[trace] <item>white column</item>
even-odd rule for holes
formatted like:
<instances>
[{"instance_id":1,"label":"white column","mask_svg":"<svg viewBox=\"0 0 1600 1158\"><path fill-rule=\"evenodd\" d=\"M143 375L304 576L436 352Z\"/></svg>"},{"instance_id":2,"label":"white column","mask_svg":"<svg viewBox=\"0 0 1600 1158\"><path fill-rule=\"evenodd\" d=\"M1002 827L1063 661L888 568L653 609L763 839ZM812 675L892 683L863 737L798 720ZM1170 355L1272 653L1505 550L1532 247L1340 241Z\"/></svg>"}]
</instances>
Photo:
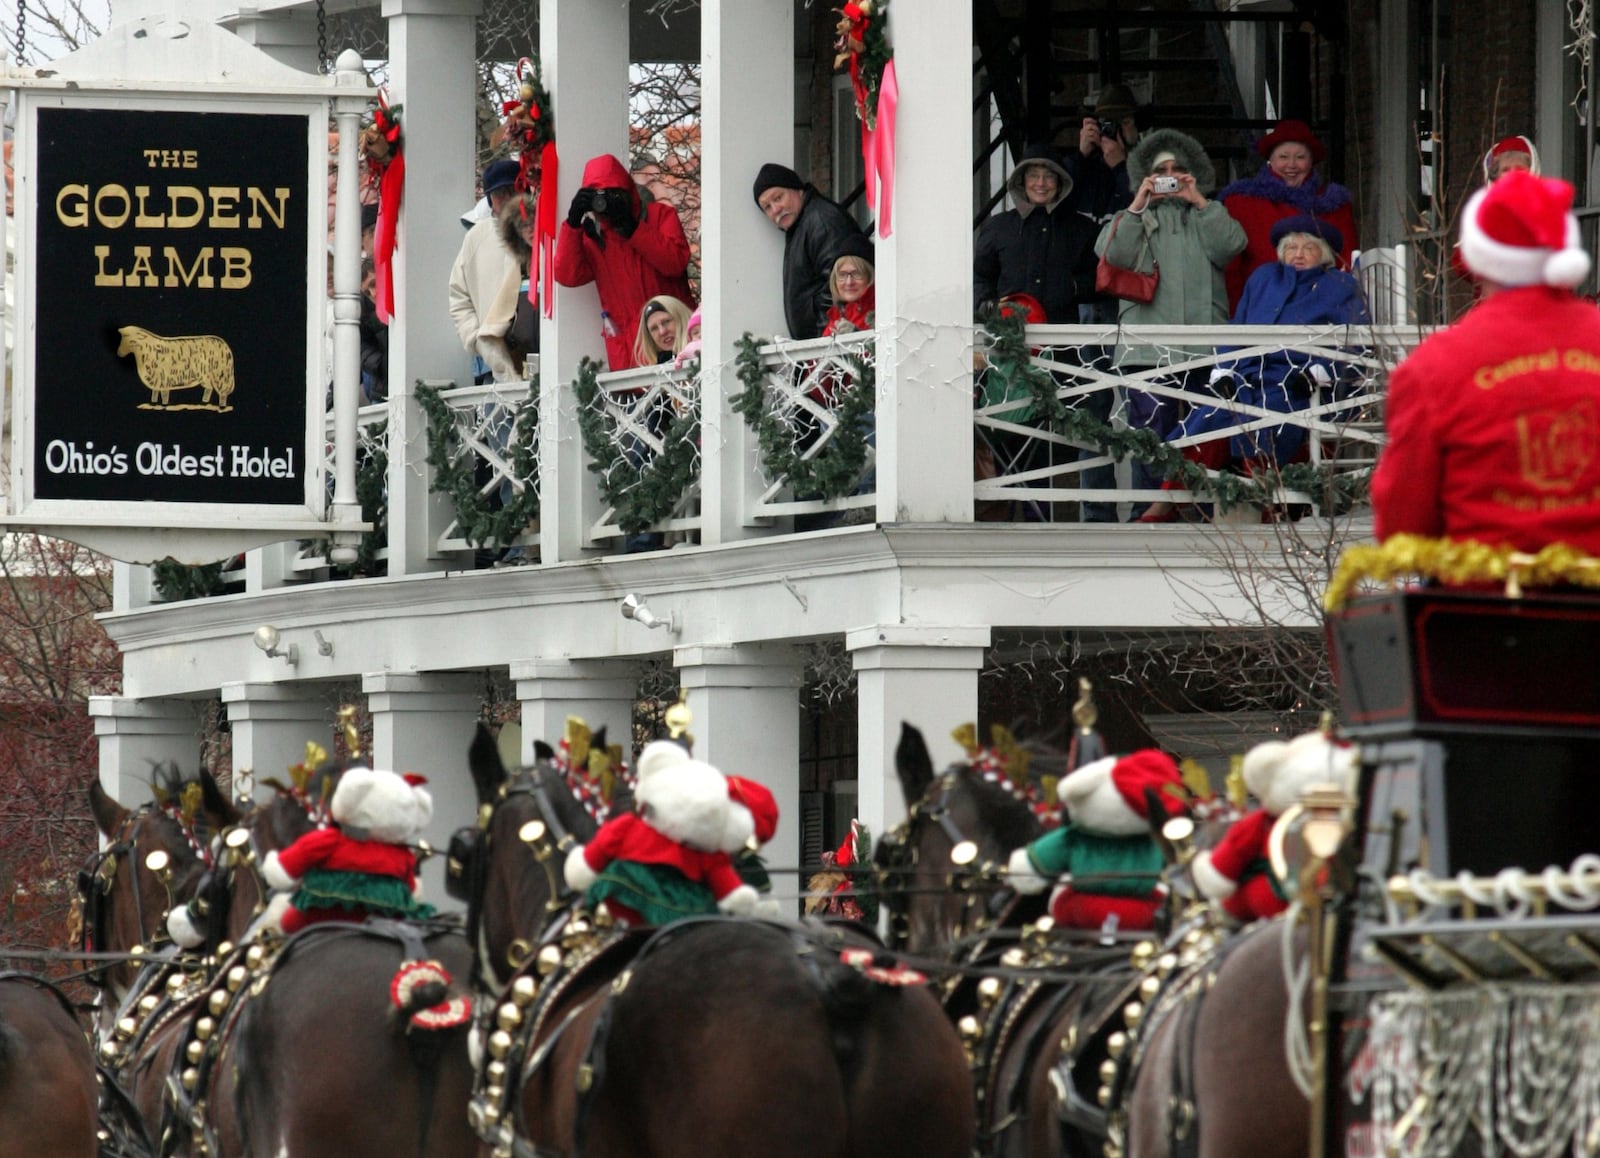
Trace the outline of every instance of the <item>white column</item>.
<instances>
[{"instance_id":1,"label":"white column","mask_svg":"<svg viewBox=\"0 0 1600 1158\"><path fill-rule=\"evenodd\" d=\"M725 772L756 780L773 791L779 806L779 827L761 855L770 867L793 867L799 864L799 692L803 669L792 649L776 645L740 646L693 646L676 649L674 659L691 713L695 756ZM797 896L801 883L794 872L772 874L774 892L783 898ZM784 900L784 913L798 914L797 904Z\"/></svg>"},{"instance_id":2,"label":"white column","mask_svg":"<svg viewBox=\"0 0 1600 1158\"><path fill-rule=\"evenodd\" d=\"M407 174L394 263L395 313L389 344L390 421L389 432L389 574L393 576L441 570L450 562L434 554L431 530L443 526L447 502L427 491L432 471L426 464L426 420L412 393L417 380L459 380L466 362L448 312L447 280L462 238L457 218L473 200L475 184L476 17L482 8L478 0L383 0L382 14L387 20L390 68L389 105L401 104Z\"/></svg>"},{"instance_id":3,"label":"white column","mask_svg":"<svg viewBox=\"0 0 1600 1158\"><path fill-rule=\"evenodd\" d=\"M895 750L903 723L910 723L924 734L936 771L964 755L949 733L963 723L977 723L978 681L990 635L989 627L921 627L886 625L850 631L845 638L858 678L858 736L859 816L877 836L903 819L907 808L894 767Z\"/></svg>"},{"instance_id":4,"label":"white column","mask_svg":"<svg viewBox=\"0 0 1600 1158\"><path fill-rule=\"evenodd\" d=\"M509 677L515 682L517 698L522 706L522 764L533 764L536 738L556 748L565 732L566 719L570 716L581 718L594 734L604 727L608 744L621 744L626 761L633 764L632 711L637 689L637 665L629 661L573 660L521 660L510 664Z\"/></svg>"},{"instance_id":5,"label":"white column","mask_svg":"<svg viewBox=\"0 0 1600 1158\"><path fill-rule=\"evenodd\" d=\"M709 544L744 537L744 501L761 488L757 442L740 415L733 412L727 400L743 389L734 368L734 342L744 333L787 336L782 303L783 234L762 216L751 193L755 176L765 161L791 164L794 116L794 21L792 0L701 0L702 69L702 337L702 542Z\"/></svg>"},{"instance_id":6,"label":"white column","mask_svg":"<svg viewBox=\"0 0 1600 1158\"><path fill-rule=\"evenodd\" d=\"M626 3L540 0L540 49L544 79L555 110L560 164L557 218L562 221L573 196L581 186L584 166L591 157L611 153L628 164L628 7ZM580 557L584 512L598 512L598 489L582 447L575 399L570 388L584 355L605 363L598 294L593 284L575 288L555 287L555 317L541 321L541 382L540 463L542 504L540 538L541 561L547 563Z\"/></svg>"},{"instance_id":7,"label":"white column","mask_svg":"<svg viewBox=\"0 0 1600 1158\"><path fill-rule=\"evenodd\" d=\"M269 776L285 781L288 768L303 761L307 741L315 741L331 752L335 720L324 697L314 694L308 685L236 682L222 685L220 691L231 729L235 797L241 799L256 798L255 785Z\"/></svg>"},{"instance_id":8,"label":"white column","mask_svg":"<svg viewBox=\"0 0 1600 1158\"><path fill-rule=\"evenodd\" d=\"M882 522L970 522L973 516L971 191L965 168L951 172L953 153L964 157L972 107L971 60L972 0L924 0L890 7L890 31L899 86L896 189L891 236L876 243L878 319L877 518Z\"/></svg>"},{"instance_id":9,"label":"white column","mask_svg":"<svg viewBox=\"0 0 1600 1158\"><path fill-rule=\"evenodd\" d=\"M434 817L424 837L442 854L453 831L476 821L476 792L467 766L467 755L482 706L482 677L455 673L381 672L364 675L363 684L372 721L372 756L375 766L401 772L416 772L428 777L427 789L434 800ZM423 867L427 901L440 909L456 907L443 888L443 855L431 858Z\"/></svg>"},{"instance_id":10,"label":"white column","mask_svg":"<svg viewBox=\"0 0 1600 1158\"><path fill-rule=\"evenodd\" d=\"M198 770L200 753L199 716L195 703L172 699L141 699L119 696L91 696L88 705L98 743L100 785L115 799L131 808L150 799L150 778L152 765L172 760L183 773L191 775Z\"/></svg>"}]
</instances>

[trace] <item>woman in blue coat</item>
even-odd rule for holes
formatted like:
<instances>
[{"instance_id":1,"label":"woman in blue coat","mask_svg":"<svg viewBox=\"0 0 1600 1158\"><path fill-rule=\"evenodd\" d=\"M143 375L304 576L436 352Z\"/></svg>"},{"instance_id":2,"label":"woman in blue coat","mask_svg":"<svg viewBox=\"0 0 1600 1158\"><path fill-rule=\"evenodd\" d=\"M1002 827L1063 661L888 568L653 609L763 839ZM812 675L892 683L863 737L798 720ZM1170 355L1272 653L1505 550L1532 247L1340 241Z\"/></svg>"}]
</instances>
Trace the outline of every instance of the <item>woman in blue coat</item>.
<instances>
[{"instance_id":1,"label":"woman in blue coat","mask_svg":"<svg viewBox=\"0 0 1600 1158\"><path fill-rule=\"evenodd\" d=\"M1352 274L1336 268L1344 239L1334 225L1306 214L1275 222L1271 235L1279 260L1256 268L1249 278L1231 321L1235 325L1349 325L1366 323L1368 316L1361 289ZM1318 388L1331 385L1338 369L1334 362L1303 351L1277 349L1219 364L1211 375L1212 392L1238 403L1286 414L1309 408ZM1213 470L1234 466L1250 475L1267 466L1297 461L1306 445L1307 428L1286 424L1259 428L1185 447L1185 456ZM1167 437L1171 441L1236 427L1259 416L1230 409L1225 401L1195 408ZM1157 503L1148 512L1145 521L1167 521L1173 517L1172 504Z\"/></svg>"}]
</instances>

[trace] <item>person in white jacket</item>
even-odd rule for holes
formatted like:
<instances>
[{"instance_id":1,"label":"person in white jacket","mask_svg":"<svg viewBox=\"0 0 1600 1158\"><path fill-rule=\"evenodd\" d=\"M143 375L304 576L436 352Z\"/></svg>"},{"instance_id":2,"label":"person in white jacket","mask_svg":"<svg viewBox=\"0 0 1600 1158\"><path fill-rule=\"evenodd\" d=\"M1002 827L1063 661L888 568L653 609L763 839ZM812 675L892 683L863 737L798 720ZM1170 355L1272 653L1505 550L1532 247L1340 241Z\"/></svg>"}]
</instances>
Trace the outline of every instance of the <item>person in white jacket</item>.
<instances>
[{"instance_id":1,"label":"person in white jacket","mask_svg":"<svg viewBox=\"0 0 1600 1158\"><path fill-rule=\"evenodd\" d=\"M504 338L514 320L517 294L522 276L516 257L503 245L494 216L514 194L519 165L514 160L499 160L484 167L482 185L489 212L470 227L449 275L449 310L464 348L484 364L475 368L474 383L521 380L523 367L514 363Z\"/></svg>"}]
</instances>

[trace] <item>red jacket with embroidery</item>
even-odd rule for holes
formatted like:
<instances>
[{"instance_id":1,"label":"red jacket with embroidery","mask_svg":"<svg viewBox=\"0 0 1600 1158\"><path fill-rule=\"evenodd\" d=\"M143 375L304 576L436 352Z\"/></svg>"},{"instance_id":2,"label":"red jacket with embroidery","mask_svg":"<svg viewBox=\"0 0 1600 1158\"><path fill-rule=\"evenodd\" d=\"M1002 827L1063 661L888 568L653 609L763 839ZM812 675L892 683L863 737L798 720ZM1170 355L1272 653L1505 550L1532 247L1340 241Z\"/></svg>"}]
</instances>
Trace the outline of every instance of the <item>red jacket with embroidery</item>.
<instances>
[{"instance_id":1,"label":"red jacket with embroidery","mask_svg":"<svg viewBox=\"0 0 1600 1158\"><path fill-rule=\"evenodd\" d=\"M630 813L607 821L584 847L583 858L588 867L596 873L602 873L613 860L669 866L678 870L688 879L708 886L719 902L743 883L727 854L722 852L703 852L673 840L652 827L638 815Z\"/></svg>"},{"instance_id":2,"label":"red jacket with embroidery","mask_svg":"<svg viewBox=\"0 0 1600 1158\"><path fill-rule=\"evenodd\" d=\"M1371 484L1377 538L1402 532L1504 544L1529 552L1559 540L1592 554L1600 554L1600 309L1569 291L1540 287L1500 290L1470 310L1461 322L1426 339L1390 376L1386 414L1388 439Z\"/></svg>"},{"instance_id":3,"label":"red jacket with embroidery","mask_svg":"<svg viewBox=\"0 0 1600 1158\"><path fill-rule=\"evenodd\" d=\"M604 155L589 160L583 172L582 187L615 190L630 198L634 213L641 218L631 236L625 238L608 224L603 227L604 246L563 219L558 232L554 263L554 280L570 288L595 282L603 310L609 315L614 333L605 336L608 365L614 371L633 367L633 348L643 308L651 297L670 294L692 308L695 302L686 276L691 250L675 208L658 200L644 206L640 217L640 197L630 174L615 157Z\"/></svg>"},{"instance_id":4,"label":"red jacket with embroidery","mask_svg":"<svg viewBox=\"0 0 1600 1158\"><path fill-rule=\"evenodd\" d=\"M414 853L408 846L374 841L353 840L337 827L328 827L306 834L278 853L278 861L283 870L296 880L303 878L307 871L314 869L345 872L358 872L401 879L414 891L416 884L417 859Z\"/></svg>"},{"instance_id":5,"label":"red jacket with embroidery","mask_svg":"<svg viewBox=\"0 0 1600 1158\"><path fill-rule=\"evenodd\" d=\"M1211 865L1218 873L1239 885L1237 890L1222 902L1225 909L1236 918L1245 922L1274 916L1288 907L1273 888L1269 870L1263 871L1268 855L1267 845L1271 830L1278 818L1258 807L1233 823L1210 854Z\"/></svg>"}]
</instances>

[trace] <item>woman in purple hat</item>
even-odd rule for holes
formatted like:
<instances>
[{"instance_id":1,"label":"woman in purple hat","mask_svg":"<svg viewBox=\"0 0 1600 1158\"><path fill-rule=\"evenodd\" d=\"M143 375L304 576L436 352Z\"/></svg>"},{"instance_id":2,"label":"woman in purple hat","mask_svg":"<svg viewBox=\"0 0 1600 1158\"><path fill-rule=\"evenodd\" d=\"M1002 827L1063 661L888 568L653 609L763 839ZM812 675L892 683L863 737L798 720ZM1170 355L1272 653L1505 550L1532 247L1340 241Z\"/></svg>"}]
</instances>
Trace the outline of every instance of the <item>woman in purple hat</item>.
<instances>
[{"instance_id":1,"label":"woman in purple hat","mask_svg":"<svg viewBox=\"0 0 1600 1158\"><path fill-rule=\"evenodd\" d=\"M1225 271L1230 312L1237 306L1249 276L1257 267L1278 261L1271 234L1273 225L1284 218L1310 214L1333 226L1344 240L1337 251L1339 268L1349 269L1352 261L1352 249L1358 239L1349 190L1341 185L1324 181L1314 170L1326 154L1325 146L1304 122L1284 119L1256 143L1256 151L1266 162L1254 176L1226 185L1217 195L1231 216L1244 227L1248 244Z\"/></svg>"}]
</instances>

